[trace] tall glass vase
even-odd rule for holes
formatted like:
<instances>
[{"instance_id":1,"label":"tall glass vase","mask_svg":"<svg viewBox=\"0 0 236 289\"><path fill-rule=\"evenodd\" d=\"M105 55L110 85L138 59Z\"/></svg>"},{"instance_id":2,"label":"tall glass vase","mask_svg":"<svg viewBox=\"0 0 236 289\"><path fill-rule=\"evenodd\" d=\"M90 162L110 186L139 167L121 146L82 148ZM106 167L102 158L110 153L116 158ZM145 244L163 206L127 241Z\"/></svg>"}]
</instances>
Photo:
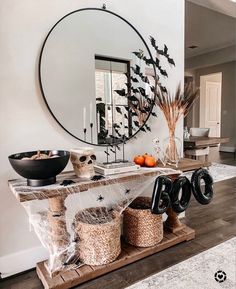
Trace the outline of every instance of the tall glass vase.
<instances>
[{"instance_id":1,"label":"tall glass vase","mask_svg":"<svg viewBox=\"0 0 236 289\"><path fill-rule=\"evenodd\" d=\"M167 165L176 166L177 168L181 155L182 147L180 138L175 137L175 129L170 129L169 132L169 137L165 139L163 143L164 159L164 163Z\"/></svg>"}]
</instances>

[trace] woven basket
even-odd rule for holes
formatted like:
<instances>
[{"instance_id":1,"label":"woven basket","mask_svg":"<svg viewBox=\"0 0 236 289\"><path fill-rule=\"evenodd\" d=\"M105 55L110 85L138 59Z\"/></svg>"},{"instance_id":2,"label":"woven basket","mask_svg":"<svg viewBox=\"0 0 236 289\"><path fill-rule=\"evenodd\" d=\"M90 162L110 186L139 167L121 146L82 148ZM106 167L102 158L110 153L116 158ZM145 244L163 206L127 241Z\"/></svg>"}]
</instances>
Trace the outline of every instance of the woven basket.
<instances>
[{"instance_id":1,"label":"woven basket","mask_svg":"<svg viewBox=\"0 0 236 289\"><path fill-rule=\"evenodd\" d=\"M91 208L78 212L75 218L74 227L77 239L77 252L80 259L84 264L91 265L100 265L107 264L115 260L119 255L121 251L121 244L120 239L121 231L120 220L120 216L117 212L113 211L107 211L107 209L103 207L97 208Z\"/></svg>"},{"instance_id":2,"label":"woven basket","mask_svg":"<svg viewBox=\"0 0 236 289\"><path fill-rule=\"evenodd\" d=\"M139 247L148 247L153 246L159 243L163 238L163 226L162 215L158 215L152 214L150 209L151 205L151 198L147 197L139 197L133 201L128 208L124 211L123 224L123 234L126 242L132 245Z\"/></svg>"}]
</instances>

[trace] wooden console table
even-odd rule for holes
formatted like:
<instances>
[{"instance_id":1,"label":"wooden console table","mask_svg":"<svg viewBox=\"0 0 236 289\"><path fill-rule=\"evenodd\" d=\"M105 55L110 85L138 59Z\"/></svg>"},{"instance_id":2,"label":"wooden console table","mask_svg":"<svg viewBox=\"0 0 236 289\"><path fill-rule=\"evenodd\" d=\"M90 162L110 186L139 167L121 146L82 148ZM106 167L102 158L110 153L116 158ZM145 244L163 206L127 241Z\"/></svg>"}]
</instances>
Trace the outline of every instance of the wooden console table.
<instances>
[{"instance_id":1,"label":"wooden console table","mask_svg":"<svg viewBox=\"0 0 236 289\"><path fill-rule=\"evenodd\" d=\"M52 219L56 216L54 213L65 215L65 200L68 195L85 191L91 188L113 184L126 182L144 177L150 177L157 176L161 174L165 174L173 178L175 178L182 172L166 168L142 169L132 172L120 174L107 177L98 181L83 181L77 178L72 171L61 174L57 177L57 183L49 186L39 187L29 187L24 179L9 181L9 185L16 198L21 202L26 202L34 200L48 200L49 206L49 216L48 220L54 234L56 240L60 239L61 230L58 230L58 224ZM123 243L122 251L118 259L111 263L103 266L92 266L84 265L75 270L60 271L57 275L51 278L43 261L37 264L37 273L43 284L46 289L67 289L112 271L123 266L170 247L184 241L192 240L195 236L195 231L187 226L180 225L175 231L169 232L165 230L163 239L161 243L153 247L145 248L139 248ZM178 168L186 171L196 169L204 165L195 160L184 159L180 163ZM73 180L75 183L65 187L59 184L66 179ZM169 208L168 216L176 220L178 219L176 214ZM60 221L60 225L66 229L66 220Z\"/></svg>"}]
</instances>

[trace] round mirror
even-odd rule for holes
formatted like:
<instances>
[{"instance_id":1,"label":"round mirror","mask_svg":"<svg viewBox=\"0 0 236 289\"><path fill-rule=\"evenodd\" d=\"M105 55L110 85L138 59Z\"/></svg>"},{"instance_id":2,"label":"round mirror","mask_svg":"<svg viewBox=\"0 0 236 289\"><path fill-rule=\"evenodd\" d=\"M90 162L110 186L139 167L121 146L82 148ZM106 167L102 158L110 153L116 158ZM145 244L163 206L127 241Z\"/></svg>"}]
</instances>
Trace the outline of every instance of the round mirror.
<instances>
[{"instance_id":1,"label":"round mirror","mask_svg":"<svg viewBox=\"0 0 236 289\"><path fill-rule=\"evenodd\" d=\"M146 122L152 110L154 99L150 83L155 75L155 67L146 64L137 55L144 55L152 59L148 46L135 28L123 18L109 11L95 8L76 10L65 16L56 23L48 34L41 50L39 65L39 74L41 90L47 105L54 118L69 134L82 141L95 145L106 145L120 142L131 138L140 130L145 131L150 130Z\"/></svg>"}]
</instances>

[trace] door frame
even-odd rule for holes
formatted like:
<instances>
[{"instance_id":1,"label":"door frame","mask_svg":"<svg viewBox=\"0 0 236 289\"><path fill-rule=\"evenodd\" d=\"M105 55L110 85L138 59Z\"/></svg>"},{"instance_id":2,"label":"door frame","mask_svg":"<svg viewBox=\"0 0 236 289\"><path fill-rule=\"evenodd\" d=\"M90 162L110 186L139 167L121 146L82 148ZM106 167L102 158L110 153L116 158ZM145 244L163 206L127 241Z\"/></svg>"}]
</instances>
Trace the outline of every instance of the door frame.
<instances>
[{"instance_id":1,"label":"door frame","mask_svg":"<svg viewBox=\"0 0 236 289\"><path fill-rule=\"evenodd\" d=\"M206 94L206 83L207 81L212 82L218 82L221 84L220 103L220 112L221 112L222 94L222 72L215 72L217 73L212 73L200 76L200 100L199 119L199 125L204 128L206 127L205 116L205 112ZM215 81L210 78L213 78L215 76L219 76L219 81ZM221 136L221 115L222 113L220 113L220 127L219 125L220 134Z\"/></svg>"}]
</instances>

